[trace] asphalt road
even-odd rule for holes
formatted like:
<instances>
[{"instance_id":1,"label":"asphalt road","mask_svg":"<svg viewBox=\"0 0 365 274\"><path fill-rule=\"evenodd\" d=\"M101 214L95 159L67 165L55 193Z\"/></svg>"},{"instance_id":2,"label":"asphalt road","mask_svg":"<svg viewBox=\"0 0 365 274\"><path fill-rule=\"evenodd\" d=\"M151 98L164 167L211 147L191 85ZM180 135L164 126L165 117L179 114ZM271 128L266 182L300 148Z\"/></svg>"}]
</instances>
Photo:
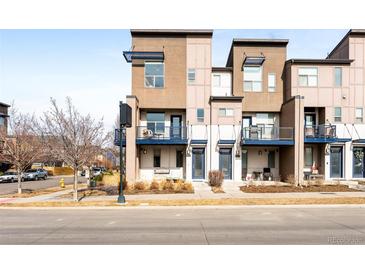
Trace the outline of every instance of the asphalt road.
<instances>
[{"instance_id":1,"label":"asphalt road","mask_svg":"<svg viewBox=\"0 0 365 274\"><path fill-rule=\"evenodd\" d=\"M283 208L271 207L267 208L227 207L204 208L200 207L192 208L175 207L155 208L86 209L0 209L0 244L7 244L365 244L365 207L308 208L288 207Z\"/></svg>"},{"instance_id":2,"label":"asphalt road","mask_svg":"<svg viewBox=\"0 0 365 274\"><path fill-rule=\"evenodd\" d=\"M59 180L62 178L58 176L53 178L49 176L47 180L32 181L28 181L22 182L22 185L23 189L29 189L33 190L47 188L57 186L59 185ZM3 194L17 193L17 182L13 182L15 183L0 183L0 195ZM66 184L72 184L73 182L73 177L64 177L65 183ZM82 176L79 181L83 181L86 179Z\"/></svg>"}]
</instances>

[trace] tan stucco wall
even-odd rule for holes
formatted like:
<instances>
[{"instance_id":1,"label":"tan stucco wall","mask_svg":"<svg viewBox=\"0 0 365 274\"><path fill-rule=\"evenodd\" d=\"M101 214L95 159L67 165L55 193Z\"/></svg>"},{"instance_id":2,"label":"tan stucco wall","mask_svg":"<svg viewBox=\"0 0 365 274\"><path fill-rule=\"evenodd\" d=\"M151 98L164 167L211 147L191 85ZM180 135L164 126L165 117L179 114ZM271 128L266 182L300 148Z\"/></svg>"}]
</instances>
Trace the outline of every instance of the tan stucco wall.
<instances>
[{"instance_id":1,"label":"tan stucco wall","mask_svg":"<svg viewBox=\"0 0 365 274\"><path fill-rule=\"evenodd\" d=\"M243 110L248 111L279 112L283 101L283 83L282 78L286 56L286 47L260 46L237 46L239 45L233 47L233 94L236 96L244 96L243 105ZM250 56L261 56L261 52L265 56L265 60L263 64L263 72L262 76L263 86L262 92L243 92L243 75L242 66L245 55ZM276 73L276 92L268 92L268 73Z\"/></svg>"},{"instance_id":2,"label":"tan stucco wall","mask_svg":"<svg viewBox=\"0 0 365 274\"><path fill-rule=\"evenodd\" d=\"M132 37L132 46L134 51L163 51L165 56L164 64L165 74L165 84L164 88L157 89L155 88L145 88L144 83L144 65L139 62L132 64L132 95L136 95L139 100L140 108L165 108L169 109L173 108L177 109L186 108L186 41L186 37L182 36L156 37L148 37L138 36L136 37Z\"/></svg>"},{"instance_id":3,"label":"tan stucco wall","mask_svg":"<svg viewBox=\"0 0 365 274\"><path fill-rule=\"evenodd\" d=\"M132 109L132 128L127 128L126 133L127 134L126 139L126 176L127 182L133 183L136 179L136 175L139 168L139 162L136 145L136 127L139 120L140 120L138 102L137 98L131 96L127 98L127 103Z\"/></svg>"},{"instance_id":4,"label":"tan stucco wall","mask_svg":"<svg viewBox=\"0 0 365 274\"><path fill-rule=\"evenodd\" d=\"M212 121L212 125L240 125L242 117L242 103L239 101L230 102L222 101L212 101L211 103ZM229 108L233 109L235 115L226 117L219 116L219 109L222 108Z\"/></svg>"}]
</instances>

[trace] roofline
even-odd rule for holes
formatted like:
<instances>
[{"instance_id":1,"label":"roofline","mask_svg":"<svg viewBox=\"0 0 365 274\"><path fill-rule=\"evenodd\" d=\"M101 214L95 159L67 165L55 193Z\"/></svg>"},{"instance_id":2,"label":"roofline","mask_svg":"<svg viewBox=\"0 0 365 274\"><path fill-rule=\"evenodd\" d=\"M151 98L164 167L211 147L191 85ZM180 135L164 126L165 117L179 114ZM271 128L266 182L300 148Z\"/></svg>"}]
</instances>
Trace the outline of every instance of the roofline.
<instances>
[{"instance_id":1,"label":"roofline","mask_svg":"<svg viewBox=\"0 0 365 274\"><path fill-rule=\"evenodd\" d=\"M5 103L0 102L1 107L2 106L9 107L11 106Z\"/></svg>"},{"instance_id":2,"label":"roofline","mask_svg":"<svg viewBox=\"0 0 365 274\"><path fill-rule=\"evenodd\" d=\"M286 61L286 64L312 64L327 65L325 64L332 65L349 65L355 60L347 59L290 59Z\"/></svg>"},{"instance_id":3,"label":"roofline","mask_svg":"<svg viewBox=\"0 0 365 274\"><path fill-rule=\"evenodd\" d=\"M231 67L212 67L212 72L232 72L233 68Z\"/></svg>"},{"instance_id":4,"label":"roofline","mask_svg":"<svg viewBox=\"0 0 365 274\"><path fill-rule=\"evenodd\" d=\"M244 97L242 96L210 96L209 103L213 101L237 101L242 102L242 101Z\"/></svg>"},{"instance_id":5,"label":"roofline","mask_svg":"<svg viewBox=\"0 0 365 274\"><path fill-rule=\"evenodd\" d=\"M350 29L347 33L333 49L327 57L328 58L330 58L335 51L349 36L354 35L365 35L365 29Z\"/></svg>"},{"instance_id":6,"label":"roofline","mask_svg":"<svg viewBox=\"0 0 365 274\"><path fill-rule=\"evenodd\" d=\"M277 44L286 45L290 42L289 41L288 39L267 39L249 38L234 38L232 42L232 44Z\"/></svg>"},{"instance_id":7,"label":"roofline","mask_svg":"<svg viewBox=\"0 0 365 274\"><path fill-rule=\"evenodd\" d=\"M208 35L212 36L213 34L213 30L211 29L131 29L130 31L132 36L137 35L149 35L170 34L176 34L181 35L179 34L188 35Z\"/></svg>"}]
</instances>

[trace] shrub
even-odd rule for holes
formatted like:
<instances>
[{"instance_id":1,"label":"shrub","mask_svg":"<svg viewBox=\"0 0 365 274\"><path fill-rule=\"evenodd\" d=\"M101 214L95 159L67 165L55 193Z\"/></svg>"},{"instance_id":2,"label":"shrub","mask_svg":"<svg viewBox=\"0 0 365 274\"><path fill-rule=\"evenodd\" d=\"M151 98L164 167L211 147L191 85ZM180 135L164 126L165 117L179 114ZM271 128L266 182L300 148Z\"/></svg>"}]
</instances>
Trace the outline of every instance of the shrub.
<instances>
[{"instance_id":1,"label":"shrub","mask_svg":"<svg viewBox=\"0 0 365 274\"><path fill-rule=\"evenodd\" d=\"M174 190L177 192L181 192L183 189L185 182L182 180L179 179L175 181L174 186Z\"/></svg>"},{"instance_id":2,"label":"shrub","mask_svg":"<svg viewBox=\"0 0 365 274\"><path fill-rule=\"evenodd\" d=\"M174 184L172 180L166 180L162 182L162 189L165 190L173 191L174 189Z\"/></svg>"},{"instance_id":3,"label":"shrub","mask_svg":"<svg viewBox=\"0 0 365 274\"><path fill-rule=\"evenodd\" d=\"M146 189L146 184L143 182L136 182L134 185L134 189L140 191L142 191Z\"/></svg>"},{"instance_id":4,"label":"shrub","mask_svg":"<svg viewBox=\"0 0 365 274\"><path fill-rule=\"evenodd\" d=\"M150 190L159 190L160 189L160 185L159 182L155 181L152 181L150 185Z\"/></svg>"},{"instance_id":5,"label":"shrub","mask_svg":"<svg viewBox=\"0 0 365 274\"><path fill-rule=\"evenodd\" d=\"M220 187L222 184L224 179L224 175L222 171L216 170L211 170L213 171L209 171L209 176L208 174L209 181L209 185L212 187Z\"/></svg>"},{"instance_id":6,"label":"shrub","mask_svg":"<svg viewBox=\"0 0 365 274\"><path fill-rule=\"evenodd\" d=\"M192 183L188 182L184 182L183 187L182 185L182 190L189 192L194 192L194 189Z\"/></svg>"},{"instance_id":7,"label":"shrub","mask_svg":"<svg viewBox=\"0 0 365 274\"><path fill-rule=\"evenodd\" d=\"M102 181L103 177L103 176L104 175L100 174L94 177L94 179L95 181L100 182Z\"/></svg>"},{"instance_id":8,"label":"shrub","mask_svg":"<svg viewBox=\"0 0 365 274\"><path fill-rule=\"evenodd\" d=\"M291 175L291 174L287 176L286 182L290 184L291 185L295 185L296 182L295 179L294 175Z\"/></svg>"}]
</instances>

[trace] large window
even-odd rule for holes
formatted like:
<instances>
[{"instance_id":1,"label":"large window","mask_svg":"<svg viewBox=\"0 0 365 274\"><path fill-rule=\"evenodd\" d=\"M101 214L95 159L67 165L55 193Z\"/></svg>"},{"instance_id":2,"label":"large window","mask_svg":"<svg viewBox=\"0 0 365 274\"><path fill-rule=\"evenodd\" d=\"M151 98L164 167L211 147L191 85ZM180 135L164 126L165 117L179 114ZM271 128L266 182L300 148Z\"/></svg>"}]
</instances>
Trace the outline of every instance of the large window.
<instances>
[{"instance_id":1,"label":"large window","mask_svg":"<svg viewBox=\"0 0 365 274\"><path fill-rule=\"evenodd\" d=\"M262 67L260 66L244 66L244 91L251 92L261 92L262 90Z\"/></svg>"},{"instance_id":2,"label":"large window","mask_svg":"<svg viewBox=\"0 0 365 274\"><path fill-rule=\"evenodd\" d=\"M164 63L160 62L145 62L145 87L150 88L163 88L164 86Z\"/></svg>"},{"instance_id":3,"label":"large window","mask_svg":"<svg viewBox=\"0 0 365 274\"><path fill-rule=\"evenodd\" d=\"M337 122L341 122L342 118L342 112L341 107L335 107L334 110L334 121Z\"/></svg>"},{"instance_id":4,"label":"large window","mask_svg":"<svg viewBox=\"0 0 365 274\"><path fill-rule=\"evenodd\" d=\"M161 167L161 150L159 149L154 149L153 153L154 151L154 154L153 167Z\"/></svg>"},{"instance_id":5,"label":"large window","mask_svg":"<svg viewBox=\"0 0 365 274\"><path fill-rule=\"evenodd\" d=\"M305 147L305 156L304 154L305 160L305 166L308 167L312 166L313 164L313 152L312 147Z\"/></svg>"},{"instance_id":6,"label":"large window","mask_svg":"<svg viewBox=\"0 0 365 274\"><path fill-rule=\"evenodd\" d=\"M335 83L334 83L336 87L341 87L342 85L342 68L340 67L335 67L334 69L334 73Z\"/></svg>"},{"instance_id":7,"label":"large window","mask_svg":"<svg viewBox=\"0 0 365 274\"><path fill-rule=\"evenodd\" d=\"M155 133L164 133L165 127L165 114L163 113L147 113L147 128Z\"/></svg>"},{"instance_id":8,"label":"large window","mask_svg":"<svg viewBox=\"0 0 365 274\"><path fill-rule=\"evenodd\" d=\"M204 109L202 108L198 108L197 111L197 122L203 123L204 121Z\"/></svg>"},{"instance_id":9,"label":"large window","mask_svg":"<svg viewBox=\"0 0 365 274\"><path fill-rule=\"evenodd\" d=\"M309 67L305 68L299 68L298 72L299 78L299 86L303 86L314 87L318 85L318 69L314 67Z\"/></svg>"},{"instance_id":10,"label":"large window","mask_svg":"<svg viewBox=\"0 0 365 274\"><path fill-rule=\"evenodd\" d=\"M276 86L276 75L273 73L269 73L268 76L268 91L271 92L275 92Z\"/></svg>"},{"instance_id":11,"label":"large window","mask_svg":"<svg viewBox=\"0 0 365 274\"><path fill-rule=\"evenodd\" d=\"M4 126L5 124L5 118L4 117L0 117L0 126Z\"/></svg>"},{"instance_id":12,"label":"large window","mask_svg":"<svg viewBox=\"0 0 365 274\"><path fill-rule=\"evenodd\" d=\"M363 121L363 108L356 108L355 113L356 122L358 123L362 123Z\"/></svg>"},{"instance_id":13,"label":"large window","mask_svg":"<svg viewBox=\"0 0 365 274\"><path fill-rule=\"evenodd\" d=\"M225 117L226 116L233 116L234 114L234 112L232 108L219 108L219 116Z\"/></svg>"}]
</instances>

